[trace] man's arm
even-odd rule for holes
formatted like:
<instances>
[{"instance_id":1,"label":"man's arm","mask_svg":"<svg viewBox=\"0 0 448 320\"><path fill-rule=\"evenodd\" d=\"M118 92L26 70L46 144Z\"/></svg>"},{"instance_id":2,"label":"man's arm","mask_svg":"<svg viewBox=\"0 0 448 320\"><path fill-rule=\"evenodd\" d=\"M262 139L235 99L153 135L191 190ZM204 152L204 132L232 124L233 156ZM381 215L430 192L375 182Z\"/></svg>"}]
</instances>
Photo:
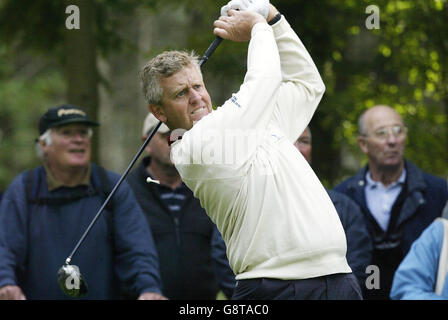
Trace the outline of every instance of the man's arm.
<instances>
[{"instance_id":1,"label":"man's arm","mask_svg":"<svg viewBox=\"0 0 448 320\"><path fill-rule=\"evenodd\" d=\"M391 290L390 297L397 300L439 300L443 298L434 292L439 260L443 237L443 226L441 222L437 221L431 224L413 244L407 255L403 260L395 273Z\"/></svg>"},{"instance_id":2,"label":"man's arm","mask_svg":"<svg viewBox=\"0 0 448 320\"><path fill-rule=\"evenodd\" d=\"M27 220L27 203L25 197L25 189L22 176L15 178L5 193L0 206L0 299L22 300L26 298L20 287L17 286L18 282L16 275L16 269L23 267L27 250L26 232Z\"/></svg>"},{"instance_id":3,"label":"man's arm","mask_svg":"<svg viewBox=\"0 0 448 320\"><path fill-rule=\"evenodd\" d=\"M361 288L365 288L364 283L367 276L365 272L367 266L371 263L372 251L372 243L363 214L357 204L347 196L341 193L332 190L328 190L329 195L334 205L339 216L346 235L347 245L347 261L353 272L359 280Z\"/></svg>"},{"instance_id":4,"label":"man's arm","mask_svg":"<svg viewBox=\"0 0 448 320\"><path fill-rule=\"evenodd\" d=\"M281 62L282 84L279 90L278 98L274 116L279 127L283 129L289 140L292 142L296 141L308 124L312 117L325 91L325 86L315 65L310 55L297 35L286 20L283 15L280 20L272 26L277 44ZM268 21L272 20L278 12L271 4L271 8L269 12Z\"/></svg>"},{"instance_id":5,"label":"man's arm","mask_svg":"<svg viewBox=\"0 0 448 320\"><path fill-rule=\"evenodd\" d=\"M243 82L238 93L234 94L218 111L222 111L226 115L216 116L216 128L218 129L223 126L227 129L258 129L262 130L266 128L272 115L274 107L274 103L281 80L280 61L272 29L261 15L253 12L229 10L229 16L221 16L219 20L215 21L215 26L214 33L226 39L234 41L246 41L250 39L249 45L247 62L248 68Z\"/></svg>"},{"instance_id":6,"label":"man's arm","mask_svg":"<svg viewBox=\"0 0 448 320\"><path fill-rule=\"evenodd\" d=\"M161 281L159 272L158 257L149 226L127 182L123 183L116 195L114 202L114 216L113 214L116 267L117 274L125 285L133 294L137 294L140 300L149 299L164 299L161 292Z\"/></svg>"}]
</instances>

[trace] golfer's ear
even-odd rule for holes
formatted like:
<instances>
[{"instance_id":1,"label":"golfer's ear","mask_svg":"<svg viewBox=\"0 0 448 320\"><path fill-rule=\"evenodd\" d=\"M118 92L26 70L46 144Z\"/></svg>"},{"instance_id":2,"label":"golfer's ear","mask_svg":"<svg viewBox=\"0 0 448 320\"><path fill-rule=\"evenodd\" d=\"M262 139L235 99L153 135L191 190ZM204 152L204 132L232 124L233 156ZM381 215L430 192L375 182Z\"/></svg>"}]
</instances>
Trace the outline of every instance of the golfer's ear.
<instances>
[{"instance_id":1,"label":"golfer's ear","mask_svg":"<svg viewBox=\"0 0 448 320\"><path fill-rule=\"evenodd\" d=\"M149 104L148 107L149 111L160 121L164 122L164 124L167 120L167 118L165 115L162 107L158 105L153 104Z\"/></svg>"}]
</instances>

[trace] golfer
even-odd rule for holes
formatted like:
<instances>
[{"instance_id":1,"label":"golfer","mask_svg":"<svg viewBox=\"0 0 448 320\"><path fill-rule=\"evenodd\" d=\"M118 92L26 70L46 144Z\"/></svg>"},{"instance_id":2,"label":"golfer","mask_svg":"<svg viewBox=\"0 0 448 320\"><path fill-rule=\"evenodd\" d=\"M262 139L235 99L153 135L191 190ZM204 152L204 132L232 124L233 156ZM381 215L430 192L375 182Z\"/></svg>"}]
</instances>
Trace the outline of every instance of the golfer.
<instances>
[{"instance_id":1,"label":"golfer","mask_svg":"<svg viewBox=\"0 0 448 320\"><path fill-rule=\"evenodd\" d=\"M326 88L310 56L284 17L266 0L233 0L221 10L222 15L214 24L214 34L231 41L249 41L246 75L239 91L213 113L211 100L206 88L195 56L182 52L165 52L152 59L141 72L143 88L151 112L174 132L185 131L171 146L171 157L183 180L201 202L207 213L216 224L226 243L229 262L238 280L233 299L361 299L359 286L346 261L346 241L344 231L335 209L324 188L307 162L293 144L307 126Z\"/></svg>"}]
</instances>

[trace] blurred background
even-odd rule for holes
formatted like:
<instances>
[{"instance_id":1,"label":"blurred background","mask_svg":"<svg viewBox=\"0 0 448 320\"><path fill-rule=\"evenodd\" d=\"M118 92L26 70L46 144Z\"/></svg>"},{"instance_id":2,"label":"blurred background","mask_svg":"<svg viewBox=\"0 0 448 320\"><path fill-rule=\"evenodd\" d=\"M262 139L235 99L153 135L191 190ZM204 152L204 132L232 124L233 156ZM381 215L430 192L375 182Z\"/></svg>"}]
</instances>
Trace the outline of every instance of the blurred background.
<instances>
[{"instance_id":1,"label":"blurred background","mask_svg":"<svg viewBox=\"0 0 448 320\"><path fill-rule=\"evenodd\" d=\"M212 26L226 0L75 0L0 0L0 190L5 190L16 174L40 164L35 154L34 147L39 117L49 107L64 103L77 104L87 109L90 115L101 123L94 136L94 161L121 174L128 165L142 143L141 128L147 109L140 86L138 72L148 59L167 49L187 49L202 55L213 39ZM409 129L406 157L427 172L448 178L448 0L379 0L375 1L353 0L272 0L273 4L284 14L311 54L324 80L327 90L310 125L313 136L313 168L326 187L331 187L363 166L366 160L356 144L356 119L365 109L376 104L387 104L397 109ZM223 42L203 69L206 84L215 106L221 105L242 83L246 67L247 44ZM74 4L80 8L80 30L66 29L66 7ZM365 9L371 4L379 7L380 29L367 29L366 22L370 15Z\"/></svg>"}]
</instances>

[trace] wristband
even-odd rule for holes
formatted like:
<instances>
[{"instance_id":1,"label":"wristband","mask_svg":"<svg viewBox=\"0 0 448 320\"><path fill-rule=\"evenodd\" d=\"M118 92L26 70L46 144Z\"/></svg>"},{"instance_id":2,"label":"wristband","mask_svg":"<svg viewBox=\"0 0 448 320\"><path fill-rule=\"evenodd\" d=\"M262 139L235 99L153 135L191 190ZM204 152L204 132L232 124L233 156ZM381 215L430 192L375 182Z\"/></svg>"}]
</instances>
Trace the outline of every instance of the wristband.
<instances>
[{"instance_id":1,"label":"wristband","mask_svg":"<svg viewBox=\"0 0 448 320\"><path fill-rule=\"evenodd\" d=\"M267 23L272 26L273 25L281 19L281 13L279 12Z\"/></svg>"}]
</instances>

